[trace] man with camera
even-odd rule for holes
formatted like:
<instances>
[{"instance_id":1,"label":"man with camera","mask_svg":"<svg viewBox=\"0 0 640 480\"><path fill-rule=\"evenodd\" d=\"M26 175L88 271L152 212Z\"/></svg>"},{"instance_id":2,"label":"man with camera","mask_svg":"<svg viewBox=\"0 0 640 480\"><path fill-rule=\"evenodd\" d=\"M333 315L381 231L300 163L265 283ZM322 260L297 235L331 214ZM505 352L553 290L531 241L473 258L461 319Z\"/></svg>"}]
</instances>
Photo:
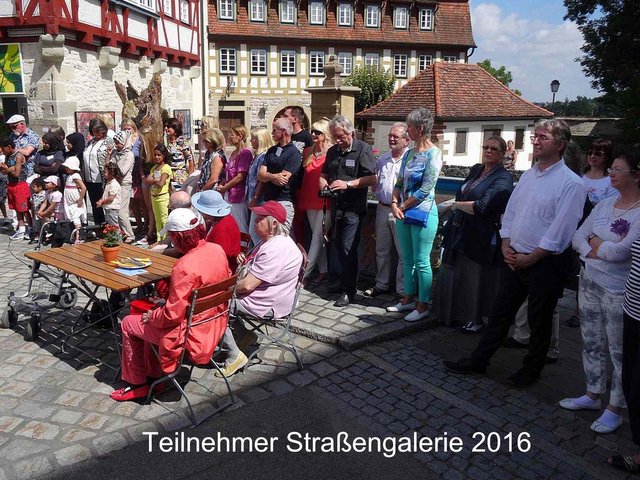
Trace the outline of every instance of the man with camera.
<instances>
[{"instance_id":1,"label":"man with camera","mask_svg":"<svg viewBox=\"0 0 640 480\"><path fill-rule=\"evenodd\" d=\"M341 294L334 306L341 307L348 306L355 298L358 273L358 246L360 241L361 223L367 209L367 187L376 184L374 156L370 146L354 137L354 126L345 116L337 115L330 121L330 131L336 143L328 151L319 184L320 191L328 189L335 195L332 199L333 225L332 242L337 251L342 269L341 280Z\"/></svg>"}]
</instances>

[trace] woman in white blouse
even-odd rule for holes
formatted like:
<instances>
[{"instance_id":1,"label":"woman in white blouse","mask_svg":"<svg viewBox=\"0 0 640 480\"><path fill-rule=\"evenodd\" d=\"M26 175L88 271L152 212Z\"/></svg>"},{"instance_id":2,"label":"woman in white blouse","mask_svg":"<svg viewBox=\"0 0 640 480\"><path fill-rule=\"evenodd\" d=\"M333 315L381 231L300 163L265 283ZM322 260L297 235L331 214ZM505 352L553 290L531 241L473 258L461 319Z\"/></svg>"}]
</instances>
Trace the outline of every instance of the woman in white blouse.
<instances>
[{"instance_id":1,"label":"woman in white blouse","mask_svg":"<svg viewBox=\"0 0 640 480\"><path fill-rule=\"evenodd\" d=\"M623 313L622 307L626 280L631 266L631 246L640 235L640 172L631 155L623 154L616 157L609 171L612 186L619 192L620 197L610 197L600 201L573 237L573 248L577 250L584 265L581 271L578 296L581 320L580 326L583 339L583 351L582 355L586 386L586 394L576 398L566 398L560 402L560 407L571 410L601 410L601 397L607 390L607 347L614 367L612 378L609 404L599 418L592 423L591 429L598 433L612 433L622 424L622 410L626 407L621 380Z\"/></svg>"}]
</instances>

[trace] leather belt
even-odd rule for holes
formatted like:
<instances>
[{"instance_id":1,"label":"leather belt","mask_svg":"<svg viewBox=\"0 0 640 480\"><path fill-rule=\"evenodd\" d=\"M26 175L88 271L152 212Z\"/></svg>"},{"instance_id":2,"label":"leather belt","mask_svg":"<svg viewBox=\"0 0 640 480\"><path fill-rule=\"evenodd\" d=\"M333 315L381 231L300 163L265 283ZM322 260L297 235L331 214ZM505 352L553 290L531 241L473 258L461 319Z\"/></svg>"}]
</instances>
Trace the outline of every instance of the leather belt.
<instances>
[{"instance_id":1,"label":"leather belt","mask_svg":"<svg viewBox=\"0 0 640 480\"><path fill-rule=\"evenodd\" d=\"M163 192L165 193L155 194L152 193L151 195L154 197L158 197L161 196L166 195L169 193L167 192Z\"/></svg>"}]
</instances>

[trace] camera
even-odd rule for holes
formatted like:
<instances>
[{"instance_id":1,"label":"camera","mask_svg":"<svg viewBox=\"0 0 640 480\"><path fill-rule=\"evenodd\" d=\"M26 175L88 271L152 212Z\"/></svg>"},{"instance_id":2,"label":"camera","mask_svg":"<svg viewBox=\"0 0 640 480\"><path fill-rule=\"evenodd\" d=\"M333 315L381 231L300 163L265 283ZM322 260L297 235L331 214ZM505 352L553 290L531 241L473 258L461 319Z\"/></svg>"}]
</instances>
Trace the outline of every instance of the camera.
<instances>
[{"instance_id":1,"label":"camera","mask_svg":"<svg viewBox=\"0 0 640 480\"><path fill-rule=\"evenodd\" d=\"M318 191L318 197L325 199L333 199L338 197L339 193L335 191L331 190L328 186L323 189Z\"/></svg>"}]
</instances>

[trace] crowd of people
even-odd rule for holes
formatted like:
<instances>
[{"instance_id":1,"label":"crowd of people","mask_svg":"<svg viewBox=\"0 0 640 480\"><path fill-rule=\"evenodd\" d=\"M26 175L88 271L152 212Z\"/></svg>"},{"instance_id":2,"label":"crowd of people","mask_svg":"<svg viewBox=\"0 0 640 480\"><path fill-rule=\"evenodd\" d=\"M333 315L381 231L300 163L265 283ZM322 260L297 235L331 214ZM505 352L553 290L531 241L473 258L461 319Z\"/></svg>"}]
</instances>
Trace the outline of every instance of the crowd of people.
<instances>
[{"instance_id":1,"label":"crowd of people","mask_svg":"<svg viewBox=\"0 0 640 480\"><path fill-rule=\"evenodd\" d=\"M307 289L332 280L329 291L339 294L334 306L343 308L355 301L359 275L358 252L370 186L377 200L375 222L377 274L374 285L363 292L370 298L389 293L394 286L400 300L386 308L412 323L428 317L434 309L440 323L461 327L464 332L482 334L470 357L444 363L455 374L485 374L492 356L502 345L529 349L521 367L508 381L523 388L537 382L545 365L557 361L558 324L557 303L575 266L579 265L578 309L572 320L581 326L585 394L560 400L559 407L571 410L600 410L607 387L607 353L614 365L608 404L590 428L597 433L611 433L621 426L623 410L628 407L634 439L640 445L640 361L640 163L631 152L616 153L610 140L594 140L582 176L571 170L562 159L572 136L565 122L555 119L536 122L532 137L534 165L514 185L512 173L518 153L512 142L495 135L484 140L482 162L472 167L452 201L438 207L434 190L442 167L442 152L432 141L433 114L421 106L393 125L388 136L389 151L376 159L370 145L356 138L353 123L343 116L319 120L304 130L304 110L292 105L268 129L232 126L226 138L212 117L202 118L197 160L176 118L165 121L166 143L151 144L131 120L123 121L117 134L104 118L93 119L87 137L53 128L40 139L18 114L8 119L12 137L0 141L5 160L0 167L10 208L18 214L15 238L33 239L44 221L68 219L77 227L87 222L86 196L95 222L120 226L125 242L136 242L180 258L161 302L148 312L128 315L123 322L123 378L129 385L111 394L118 401L147 396L150 382L175 360L175 330L185 319L185 306L192 289L227 277L238 268L241 274L231 312L276 318L289 312L302 259L294 240L308 247L308 263L303 277ZM228 353L222 372L231 376L248 362L231 328L215 333ZM430 258L441 215L447 218L443 231L443 255L435 290ZM613 465L630 470L640 470L640 455L610 458ZM160 345L160 361L154 363L144 354L144 341ZM256 247L249 256L240 252L241 233L248 234ZM194 355L211 354L213 345L194 342ZM514 337L507 337L515 318L519 320Z\"/></svg>"}]
</instances>

